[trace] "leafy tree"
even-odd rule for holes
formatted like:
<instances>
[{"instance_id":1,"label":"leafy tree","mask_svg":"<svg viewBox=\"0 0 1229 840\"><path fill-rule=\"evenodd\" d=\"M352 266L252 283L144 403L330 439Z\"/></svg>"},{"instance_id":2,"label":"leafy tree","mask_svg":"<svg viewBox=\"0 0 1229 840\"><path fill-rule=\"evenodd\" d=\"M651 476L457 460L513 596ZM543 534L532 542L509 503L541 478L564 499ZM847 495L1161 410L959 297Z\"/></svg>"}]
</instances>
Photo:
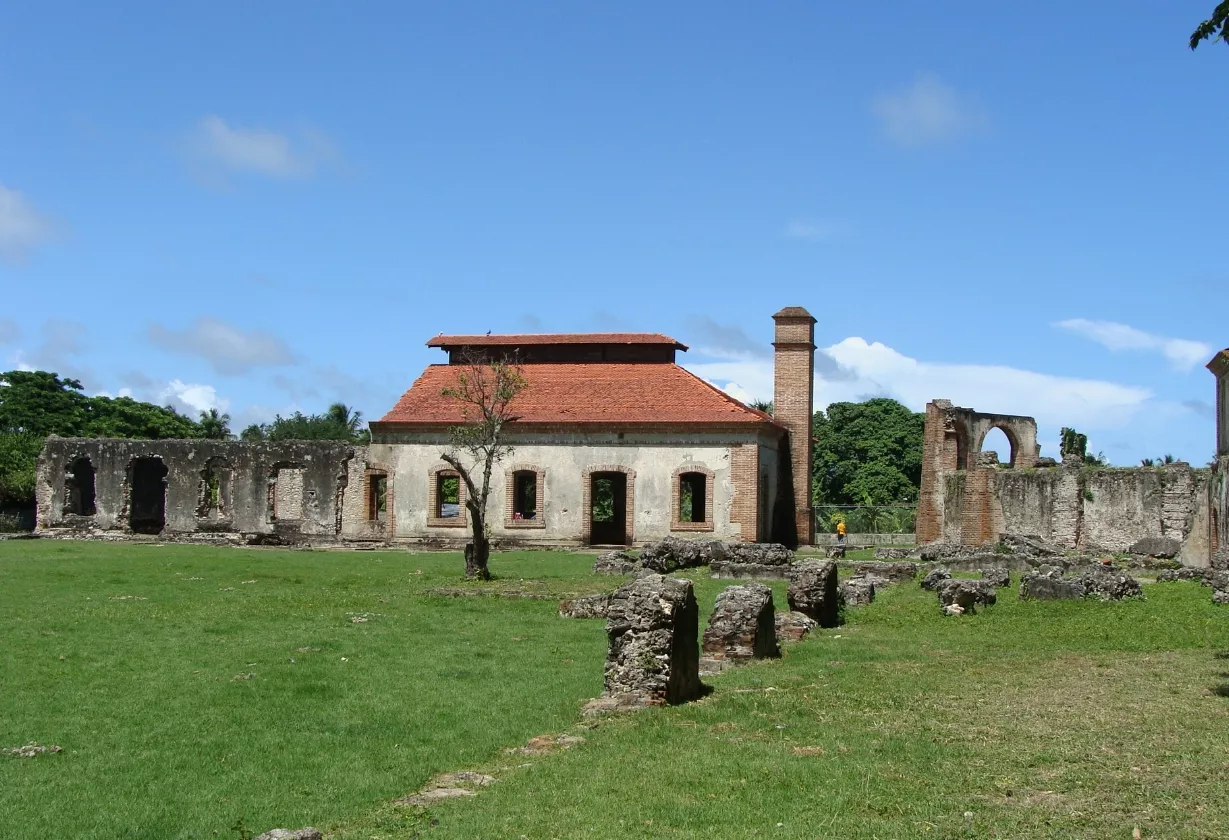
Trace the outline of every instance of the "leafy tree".
<instances>
[{"instance_id":1,"label":"leafy tree","mask_svg":"<svg viewBox=\"0 0 1229 840\"><path fill-rule=\"evenodd\" d=\"M325 413L318 415L306 415L301 412L296 412L288 417L277 416L270 424L251 424L241 432L240 438L245 441L328 440L342 441L364 445L370 442L370 431L360 427L362 414L340 403L335 403Z\"/></svg>"},{"instance_id":2,"label":"leafy tree","mask_svg":"<svg viewBox=\"0 0 1229 840\"><path fill-rule=\"evenodd\" d=\"M116 437L156 439L201 437L201 429L194 421L169 407L163 407L125 397L85 396L80 381L44 371L10 371L0 374L0 502L11 504L31 504L34 497L33 478L37 459L47 435L82 437Z\"/></svg>"},{"instance_id":3,"label":"leafy tree","mask_svg":"<svg viewBox=\"0 0 1229 840\"><path fill-rule=\"evenodd\" d=\"M748 405L755 409L770 415L774 413L774 400L754 400Z\"/></svg>"},{"instance_id":4,"label":"leafy tree","mask_svg":"<svg viewBox=\"0 0 1229 840\"><path fill-rule=\"evenodd\" d=\"M513 451L503 440L504 427L514 420L510 405L518 394L528 386L515 360L487 360L477 356L462 359L463 369L458 372L456 385L442 390L442 395L460 401L465 424L450 429L451 448L440 456L458 472L466 488L466 507L469 513L473 540L465 547L466 577L490 580L486 512L494 464ZM471 460L468 466L462 459L463 454Z\"/></svg>"},{"instance_id":5,"label":"leafy tree","mask_svg":"<svg viewBox=\"0 0 1229 840\"><path fill-rule=\"evenodd\" d=\"M232 435L229 427L230 415L225 413L220 413L217 408L212 408L207 411L201 411L199 415L199 423L202 437L209 439L230 439Z\"/></svg>"},{"instance_id":6,"label":"leafy tree","mask_svg":"<svg viewBox=\"0 0 1229 840\"><path fill-rule=\"evenodd\" d=\"M1060 455L1064 460L1069 455L1076 455L1082 459L1086 459L1087 436L1069 427L1063 427L1060 432Z\"/></svg>"},{"instance_id":7,"label":"leafy tree","mask_svg":"<svg viewBox=\"0 0 1229 840\"><path fill-rule=\"evenodd\" d=\"M910 410L895 400L884 398L876 398L860 403L834 403L813 415L812 432L815 443L815 454L812 493L816 505L880 505L915 502L920 484L924 415Z\"/></svg>"},{"instance_id":8,"label":"leafy tree","mask_svg":"<svg viewBox=\"0 0 1229 840\"><path fill-rule=\"evenodd\" d=\"M1202 41L1210 39L1226 42L1226 35L1229 30L1229 0L1223 0L1214 8L1210 18L1200 23L1190 37L1189 45L1192 50L1196 49Z\"/></svg>"}]
</instances>

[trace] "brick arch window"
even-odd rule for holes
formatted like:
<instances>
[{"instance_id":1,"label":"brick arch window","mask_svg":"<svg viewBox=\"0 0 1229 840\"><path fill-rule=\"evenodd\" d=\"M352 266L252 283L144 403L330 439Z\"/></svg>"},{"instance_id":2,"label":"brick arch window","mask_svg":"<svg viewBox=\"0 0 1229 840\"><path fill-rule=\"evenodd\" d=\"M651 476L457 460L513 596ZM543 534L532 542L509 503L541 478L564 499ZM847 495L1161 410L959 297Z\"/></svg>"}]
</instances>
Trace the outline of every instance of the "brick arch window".
<instances>
[{"instance_id":1,"label":"brick arch window","mask_svg":"<svg viewBox=\"0 0 1229 840\"><path fill-rule=\"evenodd\" d=\"M369 528L378 531L387 531L390 537L393 531L394 491L393 471L383 464L373 462L368 464L364 472L362 489L363 517Z\"/></svg>"},{"instance_id":2,"label":"brick arch window","mask_svg":"<svg viewBox=\"0 0 1229 840\"><path fill-rule=\"evenodd\" d=\"M466 489L459 473L448 464L439 464L429 470L427 525L431 527L467 527L467 516L465 507L466 497Z\"/></svg>"},{"instance_id":3,"label":"brick arch window","mask_svg":"<svg viewBox=\"0 0 1229 840\"><path fill-rule=\"evenodd\" d=\"M545 528L545 503L546 473L544 469L535 465L517 464L506 471L505 487L504 524L506 528Z\"/></svg>"},{"instance_id":4,"label":"brick arch window","mask_svg":"<svg viewBox=\"0 0 1229 840\"><path fill-rule=\"evenodd\" d=\"M593 486L595 477L600 477L600 474L621 474L623 478L621 482L623 517L620 521L622 544L631 545L634 540L635 480L636 474L633 469L620 465L593 465L582 470L582 539L585 544L594 544L595 531ZM596 529L599 533L603 530L602 523L598 523L599 527Z\"/></svg>"},{"instance_id":5,"label":"brick arch window","mask_svg":"<svg viewBox=\"0 0 1229 840\"><path fill-rule=\"evenodd\" d=\"M686 465L675 470L672 477L672 512L671 531L714 531L713 498L715 475L713 471L700 465Z\"/></svg>"}]
</instances>

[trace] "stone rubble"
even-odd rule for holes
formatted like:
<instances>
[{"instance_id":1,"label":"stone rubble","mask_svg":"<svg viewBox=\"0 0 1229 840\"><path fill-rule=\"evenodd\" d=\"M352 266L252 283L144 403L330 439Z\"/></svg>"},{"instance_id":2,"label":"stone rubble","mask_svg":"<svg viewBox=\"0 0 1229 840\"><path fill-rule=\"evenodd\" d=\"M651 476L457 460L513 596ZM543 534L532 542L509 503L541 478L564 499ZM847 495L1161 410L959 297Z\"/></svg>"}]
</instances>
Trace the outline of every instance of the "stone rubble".
<instances>
[{"instance_id":1,"label":"stone rubble","mask_svg":"<svg viewBox=\"0 0 1229 840\"><path fill-rule=\"evenodd\" d=\"M687 702L699 696L702 690L698 668L698 608L691 581L652 574L630 581L613 594L607 612L607 632L609 645L604 672L603 696L587 706L587 713Z\"/></svg>"},{"instance_id":2,"label":"stone rubble","mask_svg":"<svg viewBox=\"0 0 1229 840\"><path fill-rule=\"evenodd\" d=\"M968 579L950 579L942 582L936 590L941 609L946 614L974 614L978 606L995 605L997 598L994 587L984 581ZM960 612L955 612L947 608L959 607Z\"/></svg>"},{"instance_id":3,"label":"stone rubble","mask_svg":"<svg viewBox=\"0 0 1229 840\"><path fill-rule=\"evenodd\" d=\"M688 540L671 537L666 537L659 541L645 546L639 557L639 566L656 573L667 574L677 570L709 565L713 560L726 560L727 545L720 540Z\"/></svg>"},{"instance_id":4,"label":"stone rubble","mask_svg":"<svg viewBox=\"0 0 1229 840\"><path fill-rule=\"evenodd\" d=\"M1132 544L1126 551L1133 555L1141 555L1154 558L1173 559L1181 550L1182 544L1178 540L1166 537L1145 537Z\"/></svg>"},{"instance_id":5,"label":"stone rubble","mask_svg":"<svg viewBox=\"0 0 1229 840\"><path fill-rule=\"evenodd\" d=\"M784 579L787 566L783 565L772 565L753 563L747 563L715 560L710 565L711 577L715 579L728 579L732 580L753 579Z\"/></svg>"},{"instance_id":6,"label":"stone rubble","mask_svg":"<svg viewBox=\"0 0 1229 840\"><path fill-rule=\"evenodd\" d=\"M310 827L294 830L276 828L259 835L253 840L322 840L323 835L317 829Z\"/></svg>"},{"instance_id":7,"label":"stone rubble","mask_svg":"<svg viewBox=\"0 0 1229 840\"><path fill-rule=\"evenodd\" d=\"M605 618L612 597L610 593L601 593L560 601L559 606L559 616L566 618Z\"/></svg>"},{"instance_id":8,"label":"stone rubble","mask_svg":"<svg viewBox=\"0 0 1229 840\"><path fill-rule=\"evenodd\" d=\"M772 591L762 584L752 582L742 585L730 586L717 595L715 607L703 636L700 665L701 674L718 672L728 666L756 658L767 658L779 656Z\"/></svg>"},{"instance_id":9,"label":"stone rubble","mask_svg":"<svg viewBox=\"0 0 1229 840\"><path fill-rule=\"evenodd\" d=\"M880 547L875 549L873 557L877 560L903 560L909 557L911 553L911 549L894 547Z\"/></svg>"},{"instance_id":10,"label":"stone rubble","mask_svg":"<svg viewBox=\"0 0 1229 840\"><path fill-rule=\"evenodd\" d=\"M788 602L791 609L808 615L824 627L834 627L840 624L840 596L838 585L836 562L829 560L807 560L793 563L787 569L788 591Z\"/></svg>"},{"instance_id":11,"label":"stone rubble","mask_svg":"<svg viewBox=\"0 0 1229 840\"><path fill-rule=\"evenodd\" d=\"M871 575L881 577L892 583L902 583L911 581L915 579L918 571L918 563L901 561L891 562L880 562L871 561L859 563L854 566L854 575Z\"/></svg>"}]
</instances>

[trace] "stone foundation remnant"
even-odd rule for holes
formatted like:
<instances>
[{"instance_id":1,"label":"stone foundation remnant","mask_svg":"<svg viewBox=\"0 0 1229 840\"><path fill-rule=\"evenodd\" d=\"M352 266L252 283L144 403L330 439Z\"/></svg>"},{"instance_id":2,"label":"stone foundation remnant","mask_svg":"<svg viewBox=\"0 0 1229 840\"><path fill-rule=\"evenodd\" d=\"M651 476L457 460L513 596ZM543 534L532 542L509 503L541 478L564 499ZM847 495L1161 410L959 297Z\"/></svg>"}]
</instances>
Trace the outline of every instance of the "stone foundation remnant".
<instances>
[{"instance_id":1,"label":"stone foundation remnant","mask_svg":"<svg viewBox=\"0 0 1229 840\"><path fill-rule=\"evenodd\" d=\"M607 551L598 555L592 568L593 574L622 575L633 573L639 568L637 558L626 551Z\"/></svg>"},{"instance_id":2,"label":"stone foundation remnant","mask_svg":"<svg viewBox=\"0 0 1229 840\"><path fill-rule=\"evenodd\" d=\"M927 546L938 541L955 546L989 546L1007 539L1008 534L1033 536L1016 539L1054 547L1060 552L1122 552L1155 559L1174 559L1188 566L1208 566L1220 540L1214 531L1226 529L1218 514L1212 472L1181 462L1157 467L1107 468L1091 466L1074 457L1060 464L1038 458L1036 422L1031 417L983 413L953 405L949 400L934 400L926 406L921 482L915 531L922 559L932 558ZM982 449L987 432L1000 428L1010 443L1009 461L1005 464ZM1037 556L1041 553L1021 544L1014 553Z\"/></svg>"},{"instance_id":3,"label":"stone foundation remnant","mask_svg":"<svg viewBox=\"0 0 1229 840\"><path fill-rule=\"evenodd\" d=\"M937 591L942 612L947 615L973 614L978 606L995 605L997 598L994 587L984 581L968 579L948 579L939 584Z\"/></svg>"},{"instance_id":4,"label":"stone foundation remnant","mask_svg":"<svg viewBox=\"0 0 1229 840\"><path fill-rule=\"evenodd\" d=\"M713 578L722 579L784 579L787 566L796 559L793 551L780 544L760 543L730 544L725 546L725 559L711 561L710 566Z\"/></svg>"},{"instance_id":5,"label":"stone foundation remnant","mask_svg":"<svg viewBox=\"0 0 1229 840\"><path fill-rule=\"evenodd\" d=\"M1020 595L1022 599L1049 600L1070 600L1094 597L1106 601L1115 601L1127 598L1143 598L1144 594L1138 581L1132 577L1112 569L1093 569L1072 577L1064 577L1061 569L1054 567L1044 567L1038 572L1024 575L1021 582Z\"/></svg>"},{"instance_id":6,"label":"stone foundation remnant","mask_svg":"<svg viewBox=\"0 0 1229 840\"><path fill-rule=\"evenodd\" d=\"M559 616L566 618L606 618L612 596L609 592L560 601L559 607Z\"/></svg>"},{"instance_id":7,"label":"stone foundation remnant","mask_svg":"<svg viewBox=\"0 0 1229 840\"><path fill-rule=\"evenodd\" d=\"M996 588L1005 588L1010 586L1010 572L1004 569L993 568L980 570L981 577L983 581Z\"/></svg>"},{"instance_id":8,"label":"stone foundation remnant","mask_svg":"<svg viewBox=\"0 0 1229 840\"><path fill-rule=\"evenodd\" d=\"M853 567L855 576L874 576L886 579L890 583L900 583L912 581L916 576L918 569L917 563L904 561L890 562L879 562L872 561L859 563Z\"/></svg>"},{"instance_id":9,"label":"stone foundation remnant","mask_svg":"<svg viewBox=\"0 0 1229 840\"><path fill-rule=\"evenodd\" d=\"M297 830L279 829L274 829L257 836L254 840L322 840L322 836L321 832L314 828L309 827Z\"/></svg>"},{"instance_id":10,"label":"stone foundation remnant","mask_svg":"<svg viewBox=\"0 0 1229 840\"><path fill-rule=\"evenodd\" d=\"M838 585L836 562L829 560L807 560L793 563L787 568L786 575L788 582L788 602L791 609L805 614L816 621L821 627L834 627L840 625L840 596Z\"/></svg>"},{"instance_id":11,"label":"stone foundation remnant","mask_svg":"<svg viewBox=\"0 0 1229 840\"><path fill-rule=\"evenodd\" d=\"M607 612L607 630L609 645L605 666L603 695L585 708L587 712L610 711L688 702L700 696L702 689L699 677L698 608L691 581L653 574L641 577L623 586L612 595Z\"/></svg>"},{"instance_id":12,"label":"stone foundation remnant","mask_svg":"<svg viewBox=\"0 0 1229 840\"><path fill-rule=\"evenodd\" d=\"M780 653L776 636L775 614L771 589L759 583L750 583L728 587L717 596L715 607L703 636L700 666L702 673L716 673L728 666L752 659L778 657Z\"/></svg>"}]
</instances>

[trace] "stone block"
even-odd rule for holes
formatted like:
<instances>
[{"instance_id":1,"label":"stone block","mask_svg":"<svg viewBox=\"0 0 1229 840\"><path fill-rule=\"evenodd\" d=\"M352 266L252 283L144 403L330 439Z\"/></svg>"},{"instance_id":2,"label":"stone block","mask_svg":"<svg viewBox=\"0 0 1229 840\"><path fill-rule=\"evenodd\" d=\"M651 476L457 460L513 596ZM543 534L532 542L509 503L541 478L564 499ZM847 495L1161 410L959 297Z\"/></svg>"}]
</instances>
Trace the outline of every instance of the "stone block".
<instances>
[{"instance_id":1,"label":"stone block","mask_svg":"<svg viewBox=\"0 0 1229 840\"><path fill-rule=\"evenodd\" d=\"M321 832L314 828L309 827L297 830L281 829L273 829L256 837L255 840L322 840L322 836Z\"/></svg>"},{"instance_id":2,"label":"stone block","mask_svg":"<svg viewBox=\"0 0 1229 840\"><path fill-rule=\"evenodd\" d=\"M875 559L880 560L902 560L910 556L911 549L894 547L880 547L875 549L874 554Z\"/></svg>"},{"instance_id":3,"label":"stone block","mask_svg":"<svg viewBox=\"0 0 1229 840\"><path fill-rule=\"evenodd\" d=\"M661 574L667 574L677 570L708 565L714 560L726 560L726 544L718 540L687 540L671 537L666 537L659 541L645 546L639 557L639 564L650 571Z\"/></svg>"},{"instance_id":4,"label":"stone block","mask_svg":"<svg viewBox=\"0 0 1229 840\"><path fill-rule=\"evenodd\" d=\"M768 566L785 566L794 561L795 557L794 552L783 545L768 543L733 543L724 545L725 559L733 563L752 564Z\"/></svg>"},{"instance_id":5,"label":"stone block","mask_svg":"<svg viewBox=\"0 0 1229 840\"><path fill-rule=\"evenodd\" d=\"M1142 598L1144 594L1138 581L1131 576L1108 569L1093 569L1077 577L1084 583L1086 597L1096 597L1102 600L1121 600L1125 598Z\"/></svg>"},{"instance_id":6,"label":"stone block","mask_svg":"<svg viewBox=\"0 0 1229 840\"><path fill-rule=\"evenodd\" d=\"M592 569L594 574L621 575L633 573L638 567L637 557L623 551L608 551L598 555Z\"/></svg>"},{"instance_id":7,"label":"stone block","mask_svg":"<svg viewBox=\"0 0 1229 840\"><path fill-rule=\"evenodd\" d=\"M947 568L939 567L929 570L921 581L921 588L931 591L936 591L942 583L952 578L951 572Z\"/></svg>"},{"instance_id":8,"label":"stone block","mask_svg":"<svg viewBox=\"0 0 1229 840\"><path fill-rule=\"evenodd\" d=\"M793 563L788 568L786 574L788 582L788 602L791 609L804 613L824 627L834 627L840 623L840 600L836 563L830 560L807 560Z\"/></svg>"},{"instance_id":9,"label":"stone block","mask_svg":"<svg viewBox=\"0 0 1229 840\"><path fill-rule=\"evenodd\" d=\"M819 625L816 621L803 613L794 611L778 612L775 617L776 635L779 642L800 642L813 629Z\"/></svg>"},{"instance_id":10,"label":"stone block","mask_svg":"<svg viewBox=\"0 0 1229 840\"><path fill-rule=\"evenodd\" d=\"M1144 555L1149 557L1170 559L1178 555L1181 549L1181 541L1166 537L1145 537L1130 545L1127 550L1129 554Z\"/></svg>"},{"instance_id":11,"label":"stone block","mask_svg":"<svg viewBox=\"0 0 1229 840\"><path fill-rule=\"evenodd\" d=\"M855 576L840 584L840 590L843 601L847 606L864 606L873 603L876 591L876 580L885 580L881 578L877 579Z\"/></svg>"},{"instance_id":12,"label":"stone block","mask_svg":"<svg viewBox=\"0 0 1229 840\"><path fill-rule=\"evenodd\" d=\"M607 611L607 630L609 645L604 672L603 708L626 708L683 703L699 697L702 689L698 668L698 608L691 581L656 575L646 575L628 583L613 594Z\"/></svg>"},{"instance_id":13,"label":"stone block","mask_svg":"<svg viewBox=\"0 0 1229 840\"><path fill-rule=\"evenodd\" d=\"M776 657L780 655L776 637L775 615L771 589L761 584L752 582L742 585L730 586L717 596L715 606L702 640L701 669L703 673L714 673L729 665L756 658Z\"/></svg>"}]
</instances>

